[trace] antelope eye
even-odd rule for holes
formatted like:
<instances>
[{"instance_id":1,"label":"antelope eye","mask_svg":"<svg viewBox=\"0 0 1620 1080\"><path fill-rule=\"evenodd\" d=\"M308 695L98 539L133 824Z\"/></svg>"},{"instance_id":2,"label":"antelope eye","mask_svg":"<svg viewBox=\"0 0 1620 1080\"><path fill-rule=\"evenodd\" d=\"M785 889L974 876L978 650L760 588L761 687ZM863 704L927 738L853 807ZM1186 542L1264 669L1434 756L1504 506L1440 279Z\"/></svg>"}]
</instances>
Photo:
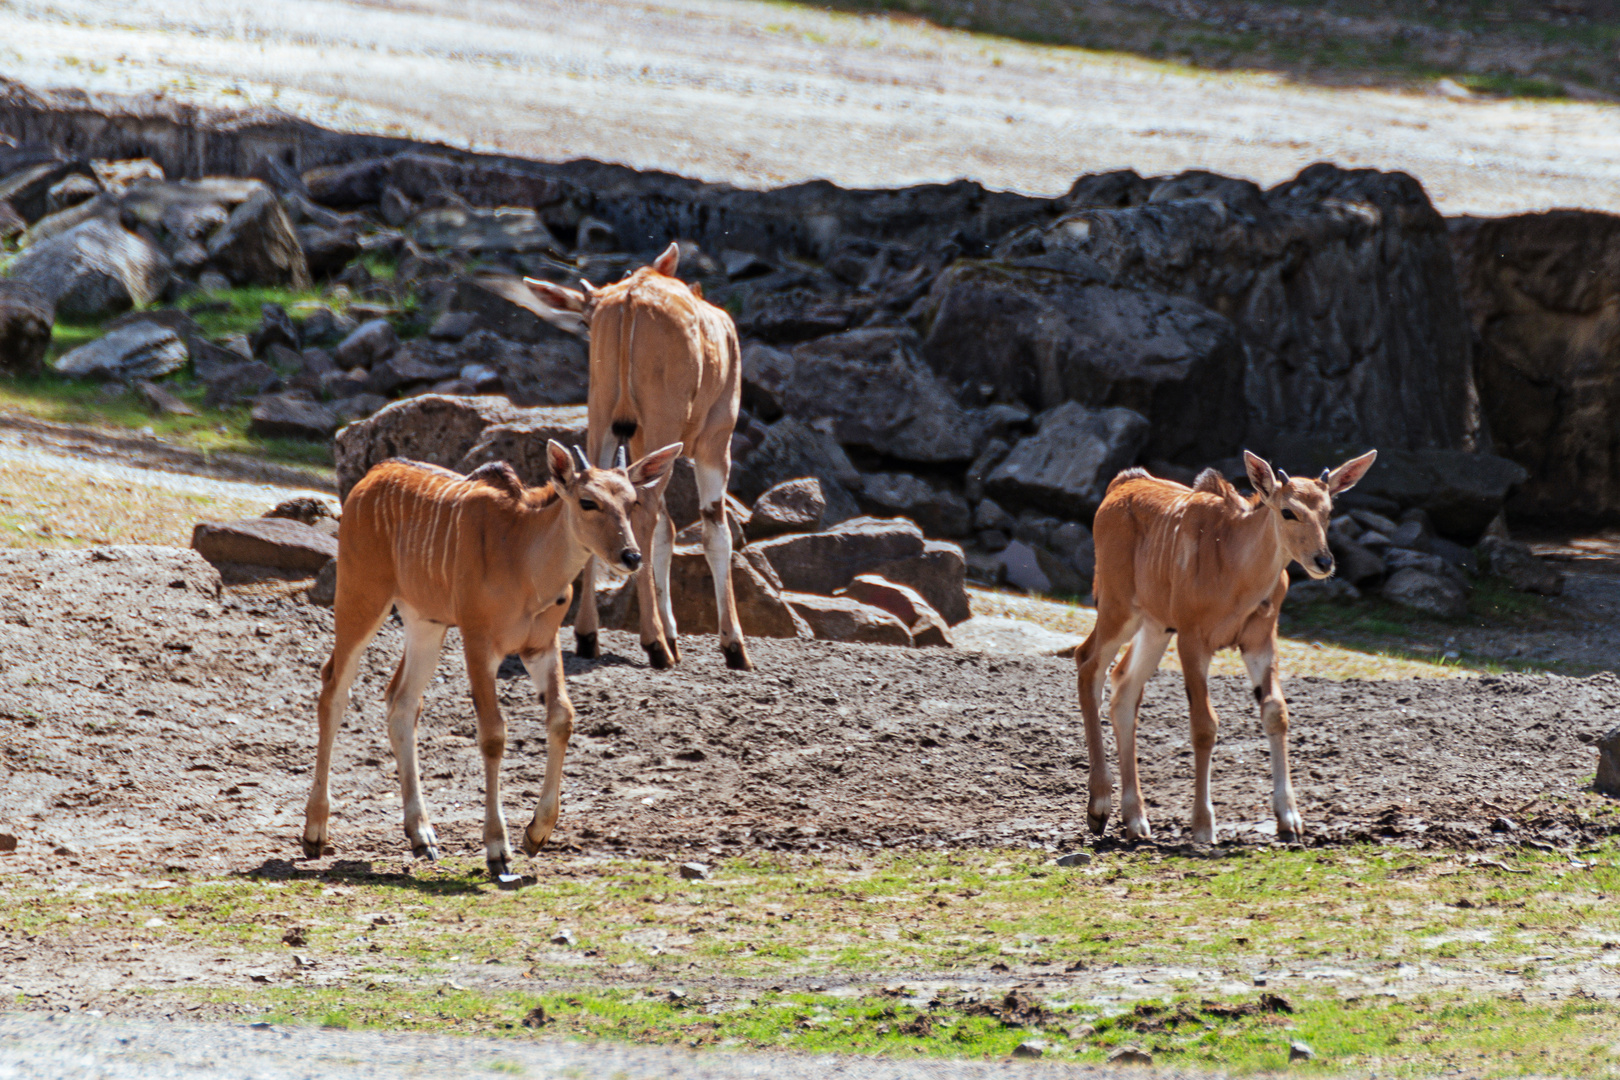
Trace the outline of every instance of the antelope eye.
<instances>
[{"instance_id":1,"label":"antelope eye","mask_svg":"<svg viewBox=\"0 0 1620 1080\"><path fill-rule=\"evenodd\" d=\"M1281 515L1284 520L1291 521L1297 520L1297 516L1291 509L1285 508L1281 510Z\"/></svg>"},{"instance_id":2,"label":"antelope eye","mask_svg":"<svg viewBox=\"0 0 1620 1080\"><path fill-rule=\"evenodd\" d=\"M597 503L588 499L581 499L579 503L580 509L587 511L595 511L599 508Z\"/></svg>"}]
</instances>

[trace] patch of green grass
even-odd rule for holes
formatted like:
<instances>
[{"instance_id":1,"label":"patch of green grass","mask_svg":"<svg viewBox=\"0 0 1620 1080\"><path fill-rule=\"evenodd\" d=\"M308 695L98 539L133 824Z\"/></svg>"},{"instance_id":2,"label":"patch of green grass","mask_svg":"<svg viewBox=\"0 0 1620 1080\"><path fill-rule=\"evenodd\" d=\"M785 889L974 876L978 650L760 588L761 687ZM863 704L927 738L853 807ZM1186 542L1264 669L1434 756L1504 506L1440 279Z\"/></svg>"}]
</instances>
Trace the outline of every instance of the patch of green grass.
<instances>
[{"instance_id":1,"label":"patch of green grass","mask_svg":"<svg viewBox=\"0 0 1620 1080\"><path fill-rule=\"evenodd\" d=\"M1472 91L1496 96L1555 99L1567 97L1567 88L1560 82L1549 79L1529 77L1494 72L1462 75L1458 81Z\"/></svg>"}]
</instances>

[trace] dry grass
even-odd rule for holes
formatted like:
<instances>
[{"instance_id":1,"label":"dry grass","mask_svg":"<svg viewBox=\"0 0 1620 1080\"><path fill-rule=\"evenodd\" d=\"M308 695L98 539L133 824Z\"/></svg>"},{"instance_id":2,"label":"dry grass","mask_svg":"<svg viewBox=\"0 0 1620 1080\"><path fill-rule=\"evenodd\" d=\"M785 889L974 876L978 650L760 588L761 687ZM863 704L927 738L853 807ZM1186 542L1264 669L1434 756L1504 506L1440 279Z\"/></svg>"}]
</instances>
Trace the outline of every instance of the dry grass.
<instances>
[{"instance_id":1,"label":"dry grass","mask_svg":"<svg viewBox=\"0 0 1620 1080\"><path fill-rule=\"evenodd\" d=\"M1353 679L1452 678L1472 676L1478 673L1453 665L1445 665L1372 652L1364 652L1323 643L1284 639L1280 641L1280 662L1285 677L1308 675L1342 680ZM1058 632L1080 635L1089 634L1097 616L1094 608L977 588L970 589L973 614L1008 617L1029 621ZM1210 671L1218 675L1244 675L1241 659L1234 650L1217 654ZM1180 670L1178 649L1173 642L1160 665L1161 669Z\"/></svg>"},{"instance_id":2,"label":"dry grass","mask_svg":"<svg viewBox=\"0 0 1620 1080\"><path fill-rule=\"evenodd\" d=\"M36 465L0 460L0 548L73 548L113 543L189 546L193 524L202 519L227 520L260 515L275 504L271 501L193 494L117 479L73 474Z\"/></svg>"}]
</instances>

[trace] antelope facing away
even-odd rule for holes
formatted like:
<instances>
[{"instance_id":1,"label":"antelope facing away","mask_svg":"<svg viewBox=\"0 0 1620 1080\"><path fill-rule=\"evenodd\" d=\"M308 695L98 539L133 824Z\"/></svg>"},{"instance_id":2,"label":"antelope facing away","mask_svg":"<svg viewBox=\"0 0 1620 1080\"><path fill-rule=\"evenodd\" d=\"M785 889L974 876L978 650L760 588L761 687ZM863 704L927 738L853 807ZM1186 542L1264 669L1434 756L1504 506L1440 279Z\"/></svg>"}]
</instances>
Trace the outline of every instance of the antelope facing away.
<instances>
[{"instance_id":1,"label":"antelope facing away","mask_svg":"<svg viewBox=\"0 0 1620 1080\"><path fill-rule=\"evenodd\" d=\"M721 650L729 668L752 669L739 624L731 580L731 542L724 500L730 469L730 444L740 405L742 359L732 318L675 277L679 248L673 243L650 265L599 291L583 281L579 292L534 279L524 279L542 304L582 315L590 329L587 452L593 462L606 464L619 446L628 445L633 456L649 447L680 441L695 465L705 555L715 584ZM644 569L637 578L641 641L654 668L665 668L679 660L678 632L668 589L675 531L660 489L649 514L634 519L638 543L651 547L650 577ZM597 655L598 614L594 599L594 564L588 562L583 582L584 597L575 624L577 654L588 659Z\"/></svg>"},{"instance_id":2,"label":"antelope facing away","mask_svg":"<svg viewBox=\"0 0 1620 1080\"><path fill-rule=\"evenodd\" d=\"M1276 666L1277 619L1288 587L1287 563L1297 560L1313 580L1329 577L1335 568L1326 537L1333 497L1353 487L1374 463L1373 450L1313 479L1292 479L1245 451L1246 472L1257 495L1246 499L1213 469L1200 474L1192 488L1128 468L1111 482L1095 518L1097 623L1075 654L1090 764L1088 820L1093 833L1102 834L1111 809L1112 779L1104 751L1100 714L1102 687L1099 674L1127 641L1131 642L1112 670L1111 716L1119 760L1122 815L1130 838L1150 838L1137 772L1135 725L1145 682L1156 669L1173 635L1177 635L1190 713L1196 777L1192 827L1195 842L1212 843L1216 834L1209 778L1218 722L1208 697L1207 668L1215 651L1236 646L1241 652L1270 744L1274 810L1280 838L1299 838L1302 829L1291 784L1287 755L1288 714Z\"/></svg>"},{"instance_id":3,"label":"antelope facing away","mask_svg":"<svg viewBox=\"0 0 1620 1080\"><path fill-rule=\"evenodd\" d=\"M558 818L563 757L574 726L557 637L572 594L572 582L590 555L629 573L643 561L628 520L639 498L662 486L681 447L667 446L626 467L622 454L616 468L591 468L580 450L547 442L551 484L527 489L504 461L483 466L469 475L395 458L373 467L346 498L337 564L334 649L321 671L318 757L308 804L302 845L307 856L319 857L328 839L331 752L362 653L394 606L404 622L405 650L386 692L387 726L402 788L405 832L416 855L437 859L437 839L423 804L416 752L416 729L423 693L437 666L448 627L460 627L485 771L484 843L491 876L507 875L512 855L501 805L499 769L507 738L496 691L497 668L508 653L520 656L546 710L546 772L534 816L524 833L523 850L532 855L548 839Z\"/></svg>"}]
</instances>

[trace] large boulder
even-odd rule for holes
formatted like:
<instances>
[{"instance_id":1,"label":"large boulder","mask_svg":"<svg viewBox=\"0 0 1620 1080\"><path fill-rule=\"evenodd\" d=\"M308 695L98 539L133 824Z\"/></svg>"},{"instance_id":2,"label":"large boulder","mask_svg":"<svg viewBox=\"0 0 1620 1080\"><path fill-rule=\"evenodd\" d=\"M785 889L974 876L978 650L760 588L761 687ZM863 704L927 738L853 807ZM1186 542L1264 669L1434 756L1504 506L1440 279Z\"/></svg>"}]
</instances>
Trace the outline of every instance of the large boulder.
<instances>
[{"instance_id":1,"label":"large boulder","mask_svg":"<svg viewBox=\"0 0 1620 1080\"><path fill-rule=\"evenodd\" d=\"M537 485L549 481L544 449L547 439L584 446L587 423L585 406L524 408L497 397L456 397L428 394L397 401L366 419L349 425L338 433L333 446L338 493L342 498L374 464L398 456L465 472L490 461L507 460L526 484Z\"/></svg>"},{"instance_id":2,"label":"large boulder","mask_svg":"<svg viewBox=\"0 0 1620 1080\"><path fill-rule=\"evenodd\" d=\"M12 279L34 286L54 304L57 316L95 320L155 301L162 294L171 274L169 262L159 250L140 237L104 220L94 219L78 225L60 235L31 246L13 260L8 270Z\"/></svg>"},{"instance_id":3,"label":"large boulder","mask_svg":"<svg viewBox=\"0 0 1620 1080\"><path fill-rule=\"evenodd\" d=\"M846 596L833 597L788 591L782 595L794 611L807 622L816 638L849 643L909 646L914 644L910 631L898 617L883 609L865 604Z\"/></svg>"},{"instance_id":4,"label":"large boulder","mask_svg":"<svg viewBox=\"0 0 1620 1080\"><path fill-rule=\"evenodd\" d=\"M56 373L70 377L129 382L140 379L153 379L173 372L184 366L188 358L188 351L180 336L171 329L154 322L141 321L122 326L93 341L72 350L58 358L54 366Z\"/></svg>"},{"instance_id":5,"label":"large boulder","mask_svg":"<svg viewBox=\"0 0 1620 1080\"><path fill-rule=\"evenodd\" d=\"M279 201L269 189L261 188L232 210L226 223L208 239L207 248L208 260L235 284L281 286L297 290L310 288L311 282L308 264L298 236Z\"/></svg>"},{"instance_id":6,"label":"large boulder","mask_svg":"<svg viewBox=\"0 0 1620 1080\"><path fill-rule=\"evenodd\" d=\"M904 473L869 473L864 475L860 501L869 512L880 515L906 517L916 522L926 533L936 536L959 537L968 535L972 530L971 509L961 495L947 489L939 489L915 476Z\"/></svg>"},{"instance_id":7,"label":"large boulder","mask_svg":"<svg viewBox=\"0 0 1620 1080\"><path fill-rule=\"evenodd\" d=\"M753 541L784 534L816 531L821 525L827 506L820 481L813 476L781 482L768 489L755 500L744 532L748 540Z\"/></svg>"},{"instance_id":8,"label":"large boulder","mask_svg":"<svg viewBox=\"0 0 1620 1080\"><path fill-rule=\"evenodd\" d=\"M1458 618L1468 613L1467 591L1463 586L1445 576L1410 566L1393 572L1383 586L1382 595L1388 600L1428 615L1445 618Z\"/></svg>"},{"instance_id":9,"label":"large boulder","mask_svg":"<svg viewBox=\"0 0 1620 1080\"><path fill-rule=\"evenodd\" d=\"M785 535L751 544L748 550L767 561L786 590L829 596L862 573L877 572L878 567L924 553L924 535L913 522L903 519L887 520L864 517L849 520L819 533Z\"/></svg>"},{"instance_id":10,"label":"large boulder","mask_svg":"<svg viewBox=\"0 0 1620 1080\"><path fill-rule=\"evenodd\" d=\"M746 503L758 499L769 489L785 481L812 476L819 482L825 501L823 523L834 524L858 516L860 511L851 490L861 487L862 477L835 439L792 417L785 417L769 427L763 440L746 454L734 460L728 483L729 490Z\"/></svg>"},{"instance_id":11,"label":"large boulder","mask_svg":"<svg viewBox=\"0 0 1620 1080\"><path fill-rule=\"evenodd\" d=\"M320 403L292 393L264 395L255 401L251 411L249 429L252 434L263 437L291 438L320 441L330 438L339 426L339 419L333 410Z\"/></svg>"},{"instance_id":12,"label":"large boulder","mask_svg":"<svg viewBox=\"0 0 1620 1080\"><path fill-rule=\"evenodd\" d=\"M1556 518L1576 525L1620 521L1620 217L1596 212L1561 210L1495 219L1453 219L1450 235L1464 301L1478 341L1477 365L1482 406L1497 450L1529 470L1529 477L1512 498L1510 512L1538 520Z\"/></svg>"},{"instance_id":13,"label":"large boulder","mask_svg":"<svg viewBox=\"0 0 1620 1080\"><path fill-rule=\"evenodd\" d=\"M903 461L933 464L972 461L983 442L983 421L960 406L917 355L917 335L904 327L853 330L808 341L788 351L753 344L744 354L745 391L750 401L764 405L763 414L784 413L807 422L824 421L838 443Z\"/></svg>"},{"instance_id":14,"label":"large boulder","mask_svg":"<svg viewBox=\"0 0 1620 1080\"><path fill-rule=\"evenodd\" d=\"M1535 557L1527 545L1504 537L1488 535L1481 539L1476 549L1481 558L1482 568L1485 572L1502 579L1516 590L1548 596L1557 596L1563 594L1564 576L1553 567Z\"/></svg>"},{"instance_id":15,"label":"large boulder","mask_svg":"<svg viewBox=\"0 0 1620 1080\"><path fill-rule=\"evenodd\" d=\"M227 564L262 566L282 569L315 572L337 556L337 539L328 533L297 521L284 518L255 518L225 523L200 521L194 528L191 546L210 563L216 566Z\"/></svg>"},{"instance_id":16,"label":"large boulder","mask_svg":"<svg viewBox=\"0 0 1620 1080\"><path fill-rule=\"evenodd\" d=\"M452 253L467 258L485 258L523 254L556 252L556 241L537 213L532 209L516 207L485 209L445 207L425 211L415 216L405 233L422 248Z\"/></svg>"},{"instance_id":17,"label":"large boulder","mask_svg":"<svg viewBox=\"0 0 1620 1080\"><path fill-rule=\"evenodd\" d=\"M1102 500L1108 484L1120 470L1134 463L1148 442L1150 424L1140 414L1125 408L1094 409L1069 401L1038 418L1038 433L1019 442L988 476L985 489L999 502L1052 510L1089 519Z\"/></svg>"},{"instance_id":18,"label":"large boulder","mask_svg":"<svg viewBox=\"0 0 1620 1080\"><path fill-rule=\"evenodd\" d=\"M847 586L837 591L836 596L848 598L869 606L879 608L895 616L910 631L912 643L918 646L949 646L953 644L948 623L915 589L893 582L874 574L859 575Z\"/></svg>"},{"instance_id":19,"label":"large boulder","mask_svg":"<svg viewBox=\"0 0 1620 1080\"><path fill-rule=\"evenodd\" d=\"M972 616L966 587L966 559L961 547L947 541L930 540L925 542L921 552L877 564L869 571L888 581L909 587L917 592L953 627Z\"/></svg>"},{"instance_id":20,"label":"large boulder","mask_svg":"<svg viewBox=\"0 0 1620 1080\"><path fill-rule=\"evenodd\" d=\"M42 373L45 356L49 348L54 320L54 306L48 296L34 286L21 282L0 279L0 373L16 376L34 376Z\"/></svg>"},{"instance_id":21,"label":"large boulder","mask_svg":"<svg viewBox=\"0 0 1620 1080\"><path fill-rule=\"evenodd\" d=\"M929 300L930 328L922 353L935 370L953 382L989 388L1000 401L1021 401L1038 412L1072 400L1091 407L1125 406L1152 421L1147 452L1152 458L1203 462L1235 452L1247 426L1244 349L1230 320L1194 301L1134 287L1110 284L1054 268L985 261L960 261L936 278Z\"/></svg>"},{"instance_id":22,"label":"large boulder","mask_svg":"<svg viewBox=\"0 0 1620 1080\"><path fill-rule=\"evenodd\" d=\"M50 192L69 177L80 176L94 183L94 174L88 162L81 160L63 160L54 151L38 147L10 150L0 164L0 203L9 204L24 221L32 225L52 212Z\"/></svg>"},{"instance_id":23,"label":"large boulder","mask_svg":"<svg viewBox=\"0 0 1620 1080\"><path fill-rule=\"evenodd\" d=\"M1082 208L1061 216L1034 239L1004 245L1000 257L1027 256L1108 280L1192 300L1231 319L1246 352L1247 442L1263 448L1278 434L1296 433L1387 448L1484 449L1484 437L1471 363L1469 331L1461 305L1444 221L1412 176L1317 164L1268 192L1242 181L1195 172L1155 182L1145 204L1114 208Z\"/></svg>"}]
</instances>

